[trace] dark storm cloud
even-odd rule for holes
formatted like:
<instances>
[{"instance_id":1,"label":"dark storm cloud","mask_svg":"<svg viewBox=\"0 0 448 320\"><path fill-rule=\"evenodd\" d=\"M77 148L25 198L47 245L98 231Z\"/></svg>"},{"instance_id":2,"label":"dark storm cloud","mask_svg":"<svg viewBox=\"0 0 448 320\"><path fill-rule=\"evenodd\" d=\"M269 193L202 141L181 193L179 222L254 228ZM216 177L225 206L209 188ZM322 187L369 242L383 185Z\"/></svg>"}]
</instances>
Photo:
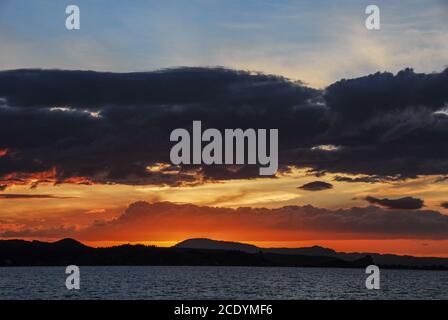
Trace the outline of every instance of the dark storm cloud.
<instances>
[{"instance_id":1,"label":"dark storm cloud","mask_svg":"<svg viewBox=\"0 0 448 320\"><path fill-rule=\"evenodd\" d=\"M279 76L257 74L220 68L179 68L152 72L120 73L112 73L85 71L42 70L20 70L0 72L0 97L6 99L9 105L21 107L43 107L68 106L79 108L97 109L106 106L112 106L185 105L202 103L211 108L228 107L255 106L257 102L263 107L277 107L279 103L291 106L300 104L313 97L317 91L289 81Z\"/></svg>"},{"instance_id":2,"label":"dark storm cloud","mask_svg":"<svg viewBox=\"0 0 448 320\"><path fill-rule=\"evenodd\" d=\"M448 105L448 70L431 74L419 74L407 69L397 74L379 73L362 78L339 81L322 91L306 87L301 82L293 82L281 77L217 68L181 68L153 72L131 73L108 73L84 71L22 70L0 72L0 157L0 185L6 185L14 179L21 180L53 170L55 176L48 178L57 182L74 181L83 177L95 183L156 184L194 184L213 179L253 178L258 176L258 168L251 166L238 168L219 166L202 167L183 166L174 170L147 170L148 166L169 162L169 133L176 128L191 128L192 120L201 120L204 128L279 128L279 167L281 171L288 170L288 166L309 167L314 173L327 172L346 174L362 174L372 178L352 178L360 182L378 182L399 176L404 179L429 174L448 175L448 116L443 112L438 112ZM318 148L322 145L329 145L335 148Z\"/></svg>"},{"instance_id":3,"label":"dark storm cloud","mask_svg":"<svg viewBox=\"0 0 448 320\"><path fill-rule=\"evenodd\" d=\"M325 134L326 143L341 147L330 156L325 158L318 155L302 152L303 156L317 158L314 165L317 170L325 169L332 172L389 176L400 175L411 178L417 175L434 174L445 174L448 169L448 149L446 143L448 136L448 115L444 112L438 112L446 108L448 101L448 69L440 73L424 74L415 73L409 68L395 75L388 73L379 73L356 79L342 80L331 85L325 90L325 98L329 112L330 129Z\"/></svg>"},{"instance_id":4,"label":"dark storm cloud","mask_svg":"<svg viewBox=\"0 0 448 320\"><path fill-rule=\"evenodd\" d=\"M333 185L329 183L321 181L315 181L303 185L297 188L308 191L319 191L331 189L333 188Z\"/></svg>"},{"instance_id":5,"label":"dark storm cloud","mask_svg":"<svg viewBox=\"0 0 448 320\"><path fill-rule=\"evenodd\" d=\"M329 86L326 90L325 97L327 101L332 108L331 110L339 115L340 120L346 120L350 122L354 119L360 121L365 121L370 119L375 115L387 113L413 106L415 107L424 106L435 111L440 109L448 99L448 69L440 73L426 74L420 74L416 73L411 69L406 69L399 72L395 75L391 73L378 73L356 79L344 80L339 81Z\"/></svg>"},{"instance_id":6,"label":"dark storm cloud","mask_svg":"<svg viewBox=\"0 0 448 320\"><path fill-rule=\"evenodd\" d=\"M386 199L388 198L381 199L369 196L365 198L369 203L373 204L377 204L385 207L391 209L405 209L407 210L420 209L424 206L424 201L420 199L411 197L405 197L397 199Z\"/></svg>"},{"instance_id":7,"label":"dark storm cloud","mask_svg":"<svg viewBox=\"0 0 448 320\"><path fill-rule=\"evenodd\" d=\"M95 182L108 183L144 184L148 183L163 184L195 183L201 175L203 180L212 179L252 178L258 176L257 168L247 167L236 170L220 167L183 167L176 171L148 172L147 167L158 163L169 163L170 131L181 127L191 129L192 120L202 120L203 127L226 128L280 128L285 139L279 143L285 148L292 148L296 143L305 144L323 129L326 124L322 120L326 108L313 100L319 100L320 92L280 77L222 69L183 68L156 72L124 74L68 71L19 70L0 73L0 97L5 99L7 107L0 108L0 146L8 150L7 154L0 158L0 177L17 172L34 174L56 168L58 182L75 177L87 177Z\"/></svg>"}]
</instances>

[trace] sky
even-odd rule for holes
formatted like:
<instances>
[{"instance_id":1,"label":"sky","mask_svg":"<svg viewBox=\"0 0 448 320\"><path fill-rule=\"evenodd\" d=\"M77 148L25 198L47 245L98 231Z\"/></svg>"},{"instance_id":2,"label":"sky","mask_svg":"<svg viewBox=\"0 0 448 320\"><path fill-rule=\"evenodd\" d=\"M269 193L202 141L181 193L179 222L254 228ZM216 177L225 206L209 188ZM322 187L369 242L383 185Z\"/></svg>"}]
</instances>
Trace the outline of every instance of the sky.
<instances>
[{"instance_id":1,"label":"sky","mask_svg":"<svg viewBox=\"0 0 448 320\"><path fill-rule=\"evenodd\" d=\"M49 240L71 237L95 246L130 242L169 245L193 236L252 243L269 247L320 245L343 251L369 251L426 256L448 256L448 77L447 64L448 48L446 16L448 5L445 1L375 1L381 10L381 30L366 30L364 9L371 1L137 1L48 1L0 0L0 238L15 238ZM169 132L176 128L190 128L193 120L201 120L209 128L279 128L279 170L274 177L260 177L255 166L173 166L169 160ZM65 6L76 3L81 10L81 30L65 29Z\"/></svg>"},{"instance_id":2,"label":"sky","mask_svg":"<svg viewBox=\"0 0 448 320\"><path fill-rule=\"evenodd\" d=\"M381 31L371 32L364 27L365 9L371 1L348 0L337 2L325 0L311 1L272 1L264 0L235 1L206 0L178 1L133 1L131 5L125 2L100 0L90 1L1 0L0 5L0 39L3 44L0 56L0 69L32 68L90 69L100 71L144 71L177 66L218 66L280 74L293 79L305 81L314 87L323 87L342 78L361 76L378 71L396 72L410 66L421 72L440 71L446 64L445 58L448 48L445 38L448 28L445 22L448 6L445 0L415 1L375 1L381 10ZM81 29L73 33L65 29L65 7L70 4L77 4L81 12Z\"/></svg>"}]
</instances>

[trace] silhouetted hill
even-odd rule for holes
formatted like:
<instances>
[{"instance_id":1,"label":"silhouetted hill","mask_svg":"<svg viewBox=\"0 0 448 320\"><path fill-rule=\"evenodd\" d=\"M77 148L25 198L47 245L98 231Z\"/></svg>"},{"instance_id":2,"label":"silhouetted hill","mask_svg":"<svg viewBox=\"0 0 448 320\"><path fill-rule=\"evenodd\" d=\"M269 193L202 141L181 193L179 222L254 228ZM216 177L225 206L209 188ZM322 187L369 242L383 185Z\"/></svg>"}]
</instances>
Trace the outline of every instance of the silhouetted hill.
<instances>
[{"instance_id":1,"label":"silhouetted hill","mask_svg":"<svg viewBox=\"0 0 448 320\"><path fill-rule=\"evenodd\" d=\"M259 252L286 255L316 256L337 258L349 262L356 262L367 256L371 257L375 264L391 268L416 268L431 269L448 268L448 258L403 256L390 254L366 253L346 253L336 252L335 250L318 246L298 248L263 248L248 244L233 242L222 241L200 238L202 239L187 239L175 245L175 247L182 248L211 249L218 249L227 250L230 248L249 253Z\"/></svg>"},{"instance_id":2,"label":"silhouetted hill","mask_svg":"<svg viewBox=\"0 0 448 320\"><path fill-rule=\"evenodd\" d=\"M85 245L74 239L68 238L64 238L66 239L62 239L53 243L50 244L59 248L66 249L80 249L87 248Z\"/></svg>"},{"instance_id":3,"label":"silhouetted hill","mask_svg":"<svg viewBox=\"0 0 448 320\"><path fill-rule=\"evenodd\" d=\"M237 242L217 241L206 239L191 239L183 241L171 248L161 248L152 246L136 245L124 245L107 248L95 248L89 247L73 239L64 239L52 243L36 241L12 240L0 240L0 266L66 266L71 264L80 265L169 265L208 266L277 266L300 267L364 267L370 264L376 264L382 267L395 268L448 269L448 258L424 258L407 256L387 255L372 253L339 253L333 250L316 246L304 248L261 248L251 245Z\"/></svg>"},{"instance_id":4,"label":"silhouetted hill","mask_svg":"<svg viewBox=\"0 0 448 320\"><path fill-rule=\"evenodd\" d=\"M316 267L364 267L372 262L371 260L347 261L338 258L321 256L289 255L274 253L264 253L260 252L250 253L239 250L182 248L178 247L162 248L152 246L134 245L124 245L107 248L94 248L86 246L72 239L64 239L53 243L49 243L37 241L9 240L0 240L0 266L66 266L71 264L80 265L165 265L212 266L261 266ZM242 245L245 249L250 249L249 245Z\"/></svg>"},{"instance_id":5,"label":"silhouetted hill","mask_svg":"<svg viewBox=\"0 0 448 320\"><path fill-rule=\"evenodd\" d=\"M209 249L232 250L237 250L249 253L256 253L260 251L258 247L253 245L236 242L225 241L213 240L205 238L191 238L193 239L188 239L178 243L174 247L180 248L201 249Z\"/></svg>"},{"instance_id":6,"label":"silhouetted hill","mask_svg":"<svg viewBox=\"0 0 448 320\"><path fill-rule=\"evenodd\" d=\"M182 241L175 245L175 247L182 248L210 249L233 250L237 250L249 253L264 252L293 255L321 256L336 257L338 253L334 250L317 246L298 248L262 248L254 245L237 242L215 240L204 238L193 238Z\"/></svg>"}]
</instances>

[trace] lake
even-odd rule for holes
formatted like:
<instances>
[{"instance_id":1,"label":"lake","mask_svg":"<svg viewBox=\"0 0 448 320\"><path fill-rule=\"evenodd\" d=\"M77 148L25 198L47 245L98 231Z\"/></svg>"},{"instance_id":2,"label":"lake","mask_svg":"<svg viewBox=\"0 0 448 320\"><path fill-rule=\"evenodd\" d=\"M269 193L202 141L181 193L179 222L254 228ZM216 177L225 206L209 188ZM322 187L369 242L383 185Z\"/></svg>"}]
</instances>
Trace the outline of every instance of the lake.
<instances>
[{"instance_id":1,"label":"lake","mask_svg":"<svg viewBox=\"0 0 448 320\"><path fill-rule=\"evenodd\" d=\"M448 299L448 271L381 270L381 290L367 290L365 285L366 274L364 269L289 268L265 267L161 267L157 266L131 267L80 267L81 275L81 289L70 291L65 288L65 267L20 267L0 268L0 299Z\"/></svg>"}]
</instances>

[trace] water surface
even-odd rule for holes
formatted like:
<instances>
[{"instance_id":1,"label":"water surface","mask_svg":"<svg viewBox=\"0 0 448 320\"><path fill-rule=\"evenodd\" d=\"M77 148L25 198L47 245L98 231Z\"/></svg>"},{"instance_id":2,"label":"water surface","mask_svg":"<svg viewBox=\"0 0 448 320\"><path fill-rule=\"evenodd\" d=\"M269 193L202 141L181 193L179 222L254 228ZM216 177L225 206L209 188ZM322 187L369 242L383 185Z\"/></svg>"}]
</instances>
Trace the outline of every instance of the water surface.
<instances>
[{"instance_id":1,"label":"water surface","mask_svg":"<svg viewBox=\"0 0 448 320\"><path fill-rule=\"evenodd\" d=\"M22 267L0 268L0 299L448 299L448 271L381 270L381 290L367 290L365 286L366 273L364 269L247 267L165 267L148 266L146 267L81 267L81 289L70 291L65 288L65 267Z\"/></svg>"}]
</instances>

